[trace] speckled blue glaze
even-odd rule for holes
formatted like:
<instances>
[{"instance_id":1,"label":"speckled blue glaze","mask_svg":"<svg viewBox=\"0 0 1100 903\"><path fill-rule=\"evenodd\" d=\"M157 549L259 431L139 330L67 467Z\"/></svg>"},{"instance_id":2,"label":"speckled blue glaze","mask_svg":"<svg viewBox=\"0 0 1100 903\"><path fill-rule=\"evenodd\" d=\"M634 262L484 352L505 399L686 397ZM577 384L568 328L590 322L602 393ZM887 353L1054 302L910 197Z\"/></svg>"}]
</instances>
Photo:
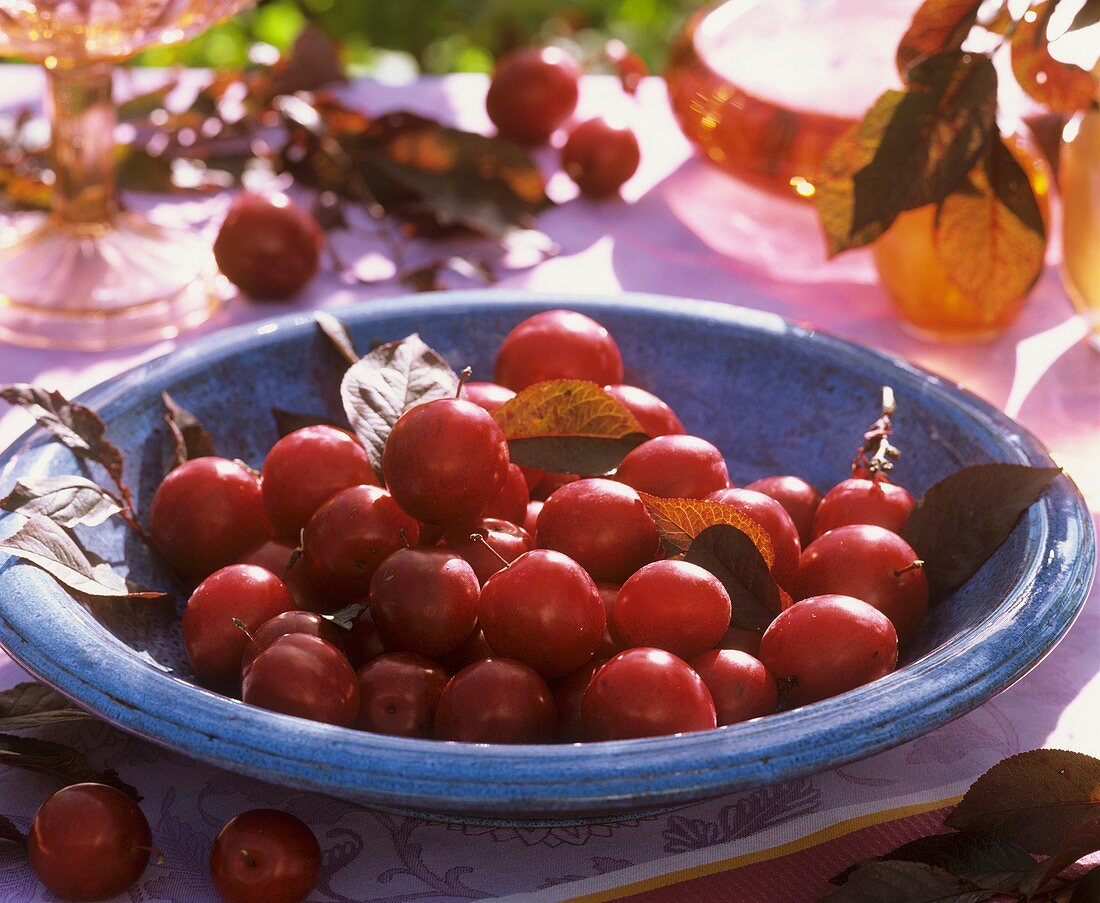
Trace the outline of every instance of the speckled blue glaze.
<instances>
[{"instance_id":1,"label":"speckled blue glaze","mask_svg":"<svg viewBox=\"0 0 1100 903\"><path fill-rule=\"evenodd\" d=\"M800 776L851 761L905 742L972 709L1028 672L1068 629L1088 593L1096 549L1087 507L1069 478L1060 477L977 576L934 610L897 673L837 698L737 726L686 736L583 745L493 747L392 738L321 725L252 708L192 685L175 618L177 605L80 605L35 567L0 557L0 644L34 673L89 710L124 729L201 760L259 777L385 807L494 819L579 819L653 808ZM493 352L510 327L537 310L564 306L583 309L611 329L623 350L628 379L670 399L687 427L723 447L735 482L779 472L797 472L825 488L845 475L855 436L875 411L882 383L894 386L900 406L895 431L906 452L898 477L916 494L961 465L990 461L1051 465L1049 455L1035 439L990 406L927 372L766 314L719 304L637 295L601 301L482 291L376 301L339 312L361 348L417 331L456 366L473 364L475 378L491 379ZM204 419L223 453L258 464L277 436L268 408L337 414L339 365L305 314L217 334L109 382L81 397L110 421L110 435L126 454L140 509L146 513L168 458L159 397L163 388ZM72 472L72 455L32 430L0 458L0 494L20 476ZM145 582L166 588L171 582L121 527L109 525L83 533L89 545ZM16 529L15 517L0 518L0 535Z\"/></svg>"}]
</instances>

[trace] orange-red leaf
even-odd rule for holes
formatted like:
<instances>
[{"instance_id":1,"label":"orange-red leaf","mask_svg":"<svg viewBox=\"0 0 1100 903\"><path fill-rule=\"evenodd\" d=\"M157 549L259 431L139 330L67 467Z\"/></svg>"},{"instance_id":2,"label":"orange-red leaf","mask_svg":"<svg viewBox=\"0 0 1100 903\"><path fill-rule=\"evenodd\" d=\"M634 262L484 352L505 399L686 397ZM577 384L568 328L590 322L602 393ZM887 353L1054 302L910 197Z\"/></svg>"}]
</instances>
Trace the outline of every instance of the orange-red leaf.
<instances>
[{"instance_id":1,"label":"orange-red leaf","mask_svg":"<svg viewBox=\"0 0 1100 903\"><path fill-rule=\"evenodd\" d=\"M1045 33L1049 18L1046 13L1047 1L1034 5L1020 22L1011 42L1011 60L1013 73L1021 86L1032 98L1058 113L1071 114L1088 107L1096 94L1096 85L1091 75L1081 67L1056 60L1050 55Z\"/></svg>"},{"instance_id":2,"label":"orange-red leaf","mask_svg":"<svg viewBox=\"0 0 1100 903\"><path fill-rule=\"evenodd\" d=\"M560 379L538 383L526 388L493 412L493 417L509 439L555 436L571 436L618 439L631 434L644 434L644 430L629 410L595 383L581 380Z\"/></svg>"},{"instance_id":3,"label":"orange-red leaf","mask_svg":"<svg viewBox=\"0 0 1100 903\"><path fill-rule=\"evenodd\" d=\"M959 49L976 21L981 0L926 0L915 13L908 29L899 42L896 53L896 63L899 73L905 78L908 70L914 63L938 53Z\"/></svg>"},{"instance_id":4,"label":"orange-red leaf","mask_svg":"<svg viewBox=\"0 0 1100 903\"><path fill-rule=\"evenodd\" d=\"M775 557L772 543L767 533L756 521L730 506L717 502L702 500L678 498L666 499L639 492L641 498L657 527L658 534L666 547L677 552L685 552L695 538L707 528L719 524L730 525L746 534L757 547L770 569L774 565Z\"/></svg>"},{"instance_id":5,"label":"orange-red leaf","mask_svg":"<svg viewBox=\"0 0 1100 903\"><path fill-rule=\"evenodd\" d=\"M992 311L1000 310L1026 296L1043 271L1046 246L1046 234L1041 212L1026 173L1002 141L996 140L982 164L972 171L968 185L948 196L939 207L934 238L937 258L949 278L969 298Z\"/></svg>"}]
</instances>

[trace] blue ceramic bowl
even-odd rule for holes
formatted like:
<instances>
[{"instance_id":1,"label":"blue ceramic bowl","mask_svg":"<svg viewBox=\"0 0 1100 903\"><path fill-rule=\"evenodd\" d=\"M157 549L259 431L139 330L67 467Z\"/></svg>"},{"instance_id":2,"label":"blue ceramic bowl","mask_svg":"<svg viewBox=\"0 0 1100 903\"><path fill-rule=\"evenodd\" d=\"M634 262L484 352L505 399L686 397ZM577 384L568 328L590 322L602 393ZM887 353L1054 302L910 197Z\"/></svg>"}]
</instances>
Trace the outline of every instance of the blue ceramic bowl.
<instances>
[{"instance_id":1,"label":"blue ceramic bowl","mask_svg":"<svg viewBox=\"0 0 1100 903\"><path fill-rule=\"evenodd\" d=\"M492 819L584 819L657 807L787 779L850 762L914 738L978 706L1028 672L1068 629L1086 597L1094 563L1094 538L1086 506L1070 479L1060 476L975 577L934 609L897 673L833 699L732 727L683 736L583 745L489 746L409 740L335 728L250 707L193 685L179 639L176 606L78 604L39 569L10 559L0 562L0 643L31 671L88 710L132 733L204 761L258 777L384 807ZM687 427L723 448L737 484L771 473L796 472L825 488L845 476L856 438L875 413L883 383L894 386L899 404L895 435L906 450L898 477L916 494L961 465L998 460L1048 466L1052 461L1040 443L988 404L917 368L761 313L730 306L658 297L628 296L602 301L485 291L379 301L340 311L361 349L417 331L456 366L472 364L476 378L490 378L495 348L511 327L539 309L566 306L582 309L608 326L622 347L629 380L671 401ZM269 408L337 414L339 368L307 315L219 333L117 378L81 397L110 422L110 437L124 450L140 507L145 513L168 460L159 393L165 389L209 425L222 452L258 464L277 437ZM0 492L7 492L16 477L73 471L70 453L32 430L0 458ZM167 586L171 581L119 527L108 525L84 533L88 544L150 585ZM0 520L0 534L12 532L18 519Z\"/></svg>"}]
</instances>

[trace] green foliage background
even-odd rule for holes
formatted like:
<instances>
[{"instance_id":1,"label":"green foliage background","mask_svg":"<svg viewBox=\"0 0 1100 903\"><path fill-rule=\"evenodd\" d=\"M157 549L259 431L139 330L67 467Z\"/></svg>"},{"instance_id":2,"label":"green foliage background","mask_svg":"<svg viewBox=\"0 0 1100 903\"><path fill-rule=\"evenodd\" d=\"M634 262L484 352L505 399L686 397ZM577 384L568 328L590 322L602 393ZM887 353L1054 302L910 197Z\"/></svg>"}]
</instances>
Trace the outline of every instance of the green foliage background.
<instances>
[{"instance_id":1,"label":"green foliage background","mask_svg":"<svg viewBox=\"0 0 1100 903\"><path fill-rule=\"evenodd\" d=\"M570 5L550 0L269 0L187 43L145 52L138 60L139 64L231 67L244 65L253 42L269 43L283 50L310 18L339 39L346 49L347 63L353 73L484 71L489 71L494 57L517 45L534 42L573 42L581 53L594 54L608 37L620 38L644 58L652 70L661 70L670 41L689 16L704 0L578 0Z\"/></svg>"}]
</instances>

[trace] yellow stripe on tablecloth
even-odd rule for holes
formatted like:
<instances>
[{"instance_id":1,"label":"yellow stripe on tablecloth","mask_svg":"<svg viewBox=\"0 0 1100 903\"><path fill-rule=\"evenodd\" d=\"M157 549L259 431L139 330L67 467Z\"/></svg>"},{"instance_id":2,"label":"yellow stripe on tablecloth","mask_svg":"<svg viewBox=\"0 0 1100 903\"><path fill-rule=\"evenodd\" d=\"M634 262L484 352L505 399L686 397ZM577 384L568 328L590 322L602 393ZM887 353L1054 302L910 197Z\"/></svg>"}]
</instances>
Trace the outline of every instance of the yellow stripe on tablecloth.
<instances>
[{"instance_id":1,"label":"yellow stripe on tablecloth","mask_svg":"<svg viewBox=\"0 0 1100 903\"><path fill-rule=\"evenodd\" d=\"M936 801L913 804L854 817L781 845L655 876L630 883L619 887L568 898L568 903L600 903L710 875L778 858L838 839L846 835L865 828L957 805L962 795Z\"/></svg>"}]
</instances>

